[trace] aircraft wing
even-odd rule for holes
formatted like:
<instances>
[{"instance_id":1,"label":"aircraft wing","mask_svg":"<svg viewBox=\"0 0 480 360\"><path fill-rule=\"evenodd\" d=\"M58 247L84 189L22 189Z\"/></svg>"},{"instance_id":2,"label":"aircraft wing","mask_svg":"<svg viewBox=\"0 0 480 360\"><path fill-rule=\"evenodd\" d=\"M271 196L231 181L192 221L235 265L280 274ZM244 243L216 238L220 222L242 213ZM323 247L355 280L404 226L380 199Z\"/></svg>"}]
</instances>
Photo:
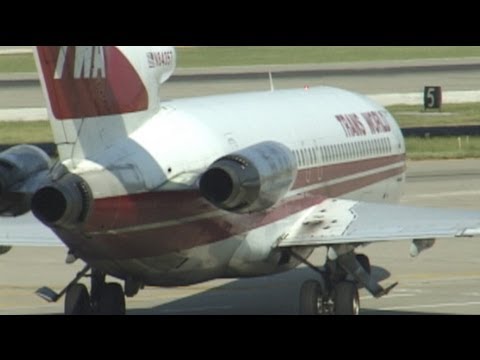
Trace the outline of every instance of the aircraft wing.
<instances>
[{"instance_id":1,"label":"aircraft wing","mask_svg":"<svg viewBox=\"0 0 480 360\"><path fill-rule=\"evenodd\" d=\"M313 246L369 243L382 241L403 240L414 240L424 244L426 248L432 245L435 238L447 238L480 236L480 212L447 209L425 208L397 205L370 203L338 199L329 199L314 207L291 229L280 238L278 243L279 247ZM416 256L418 252L413 251L412 256Z\"/></svg>"},{"instance_id":2,"label":"aircraft wing","mask_svg":"<svg viewBox=\"0 0 480 360\"><path fill-rule=\"evenodd\" d=\"M13 218L0 218L0 246L64 246L63 244L51 230L36 220L32 214L29 213L25 215Z\"/></svg>"}]
</instances>

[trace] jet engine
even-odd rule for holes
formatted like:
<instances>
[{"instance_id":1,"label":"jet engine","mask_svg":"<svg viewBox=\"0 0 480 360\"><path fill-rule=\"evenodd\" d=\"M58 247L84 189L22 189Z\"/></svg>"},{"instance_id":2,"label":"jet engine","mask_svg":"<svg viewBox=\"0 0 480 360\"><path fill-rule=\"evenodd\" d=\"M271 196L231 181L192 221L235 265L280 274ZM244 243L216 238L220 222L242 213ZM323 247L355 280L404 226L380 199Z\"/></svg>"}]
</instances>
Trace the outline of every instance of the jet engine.
<instances>
[{"instance_id":1,"label":"jet engine","mask_svg":"<svg viewBox=\"0 0 480 360\"><path fill-rule=\"evenodd\" d=\"M31 209L33 213L41 222L50 227L70 228L82 223L88 215L93 197L89 186L82 178L72 173L68 173L54 182L52 182L41 188L34 194L31 200Z\"/></svg>"},{"instance_id":2,"label":"jet engine","mask_svg":"<svg viewBox=\"0 0 480 360\"><path fill-rule=\"evenodd\" d=\"M290 149L278 142L263 142L225 156L214 162L200 178L199 186L201 194L214 205L225 210L237 213L248 213L266 210L279 201L291 187L296 177L297 167L295 159Z\"/></svg>"},{"instance_id":3,"label":"jet engine","mask_svg":"<svg viewBox=\"0 0 480 360\"><path fill-rule=\"evenodd\" d=\"M30 210L30 201L31 195L45 178L51 165L51 161L48 155L44 151L37 147L29 145L18 145L0 153L0 216L15 216L24 214Z\"/></svg>"}]
</instances>

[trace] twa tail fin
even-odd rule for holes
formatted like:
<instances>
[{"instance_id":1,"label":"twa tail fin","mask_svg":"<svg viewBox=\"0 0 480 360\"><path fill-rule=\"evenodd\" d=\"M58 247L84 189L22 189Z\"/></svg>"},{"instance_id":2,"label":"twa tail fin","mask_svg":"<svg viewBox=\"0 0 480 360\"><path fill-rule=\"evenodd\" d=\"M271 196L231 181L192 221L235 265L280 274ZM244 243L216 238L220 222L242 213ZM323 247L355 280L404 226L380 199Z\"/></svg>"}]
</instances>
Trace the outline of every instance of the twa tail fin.
<instances>
[{"instance_id":1,"label":"twa tail fin","mask_svg":"<svg viewBox=\"0 0 480 360\"><path fill-rule=\"evenodd\" d=\"M127 136L145 121L158 112L160 104L159 93L159 85L168 79L174 71L176 55L173 47L125 47L103 46L37 46L34 52L44 94L47 101L48 111L55 142L58 146L61 160L71 158L76 159L86 158L109 147L121 137Z\"/></svg>"}]
</instances>

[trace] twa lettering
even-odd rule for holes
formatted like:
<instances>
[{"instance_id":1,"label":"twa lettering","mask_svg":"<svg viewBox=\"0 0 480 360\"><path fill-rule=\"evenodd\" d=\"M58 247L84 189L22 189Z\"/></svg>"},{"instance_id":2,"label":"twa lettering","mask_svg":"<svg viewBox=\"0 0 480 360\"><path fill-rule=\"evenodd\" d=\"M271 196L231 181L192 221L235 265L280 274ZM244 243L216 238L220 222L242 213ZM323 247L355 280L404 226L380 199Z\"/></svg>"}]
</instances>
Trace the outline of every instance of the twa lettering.
<instances>
[{"instance_id":1,"label":"twa lettering","mask_svg":"<svg viewBox=\"0 0 480 360\"><path fill-rule=\"evenodd\" d=\"M370 112L362 113L361 115L365 120L372 134L384 133L392 131L387 119L387 115L381 111L372 111Z\"/></svg>"},{"instance_id":2,"label":"twa lettering","mask_svg":"<svg viewBox=\"0 0 480 360\"><path fill-rule=\"evenodd\" d=\"M337 120L342 126L344 130L347 137L362 136L366 135L366 131L364 126L360 120L359 116L355 114L348 114L344 115L337 115L335 116Z\"/></svg>"},{"instance_id":3,"label":"twa lettering","mask_svg":"<svg viewBox=\"0 0 480 360\"><path fill-rule=\"evenodd\" d=\"M73 64L67 63L69 67L73 65L73 79L106 78L105 58L104 51L102 46L76 46L72 47L66 46L61 46L58 56L54 75L54 79L62 79L65 73L65 65L72 57L67 57L67 53L69 50L74 52L73 57Z\"/></svg>"},{"instance_id":4,"label":"twa lettering","mask_svg":"<svg viewBox=\"0 0 480 360\"><path fill-rule=\"evenodd\" d=\"M369 111L361 114L361 117L354 113L352 114L343 114L335 115L336 120L340 123L347 137L365 136L367 133L366 129L369 129L372 135L390 132L391 130L386 112L382 111ZM363 118L367 125L366 127L360 118Z\"/></svg>"}]
</instances>

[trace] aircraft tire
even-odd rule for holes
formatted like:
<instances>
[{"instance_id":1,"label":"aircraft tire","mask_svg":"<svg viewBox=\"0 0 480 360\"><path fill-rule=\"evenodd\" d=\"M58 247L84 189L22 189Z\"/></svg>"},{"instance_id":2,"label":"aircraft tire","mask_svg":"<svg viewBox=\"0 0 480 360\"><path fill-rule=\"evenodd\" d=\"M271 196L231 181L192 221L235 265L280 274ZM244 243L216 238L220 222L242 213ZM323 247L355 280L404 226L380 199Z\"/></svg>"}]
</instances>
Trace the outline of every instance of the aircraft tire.
<instances>
[{"instance_id":1,"label":"aircraft tire","mask_svg":"<svg viewBox=\"0 0 480 360\"><path fill-rule=\"evenodd\" d=\"M300 315L317 315L320 313L319 308L319 300L322 295L321 286L319 282L314 280L306 280L302 285L300 290L300 294L299 311Z\"/></svg>"},{"instance_id":2,"label":"aircraft tire","mask_svg":"<svg viewBox=\"0 0 480 360\"><path fill-rule=\"evenodd\" d=\"M87 289L85 285L81 284L74 284L67 290L65 298L65 302L64 311L65 315L86 315L91 314L90 297Z\"/></svg>"},{"instance_id":3,"label":"aircraft tire","mask_svg":"<svg viewBox=\"0 0 480 360\"><path fill-rule=\"evenodd\" d=\"M360 308L360 301L357 287L354 282L347 281L343 281L335 285L334 294L334 315L358 315Z\"/></svg>"},{"instance_id":4,"label":"aircraft tire","mask_svg":"<svg viewBox=\"0 0 480 360\"><path fill-rule=\"evenodd\" d=\"M117 283L108 283L102 288L100 298L98 302L98 315L125 315L126 311L125 298L121 285Z\"/></svg>"}]
</instances>

